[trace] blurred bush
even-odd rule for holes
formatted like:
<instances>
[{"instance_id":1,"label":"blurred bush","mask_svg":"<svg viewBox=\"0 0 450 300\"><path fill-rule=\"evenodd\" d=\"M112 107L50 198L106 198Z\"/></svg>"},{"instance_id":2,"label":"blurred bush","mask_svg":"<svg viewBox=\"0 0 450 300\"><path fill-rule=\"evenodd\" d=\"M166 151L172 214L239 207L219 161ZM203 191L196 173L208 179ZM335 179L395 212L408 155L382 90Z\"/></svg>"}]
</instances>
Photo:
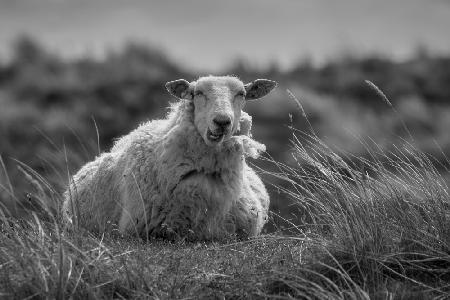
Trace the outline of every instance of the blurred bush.
<instances>
[{"instance_id":1,"label":"blurred bush","mask_svg":"<svg viewBox=\"0 0 450 300\"><path fill-rule=\"evenodd\" d=\"M21 37L13 46L14 58L0 64L0 154L5 160L9 175L19 197L28 191L27 182L16 166L15 159L25 163L44 176L62 192L67 181L67 172L74 173L83 164L111 146L114 140L146 120L164 116L170 97L165 91L164 82L179 78L193 80L200 75L183 69L168 59L161 51L138 44L131 44L120 51L108 53L102 61L87 57L68 60L49 52L29 37ZM369 137L388 150L400 138L408 137L401 122L406 123L414 137L414 143L423 150L439 155L436 143L447 153L450 148L450 61L450 57L434 57L423 51L408 61L397 62L381 57L354 58L346 57L315 67L308 61L302 61L287 71L281 71L275 63L264 69L249 66L245 61L238 61L225 73L237 75L245 81L264 77L276 80L281 84L274 94L261 101L247 104L246 110L254 115L254 136L268 145L268 153L277 160L288 164L292 161L289 142L293 133L289 126L308 131L308 125L296 103L289 99L286 88L290 89L299 99L316 133L330 145L345 152L364 154L366 150L360 139ZM371 89L363 82L368 78L384 91L396 108L397 114ZM258 166L270 169L274 166L264 161L257 161ZM2 174L0 181L6 187Z\"/></svg>"}]
</instances>

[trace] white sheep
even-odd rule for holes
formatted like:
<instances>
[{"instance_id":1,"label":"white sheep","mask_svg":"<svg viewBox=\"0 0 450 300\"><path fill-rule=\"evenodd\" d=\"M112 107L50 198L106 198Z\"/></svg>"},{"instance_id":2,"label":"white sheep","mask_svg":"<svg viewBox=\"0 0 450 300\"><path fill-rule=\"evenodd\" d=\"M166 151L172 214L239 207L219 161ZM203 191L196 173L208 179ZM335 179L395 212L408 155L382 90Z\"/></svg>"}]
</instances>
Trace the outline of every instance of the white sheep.
<instances>
[{"instance_id":1,"label":"white sheep","mask_svg":"<svg viewBox=\"0 0 450 300\"><path fill-rule=\"evenodd\" d=\"M245 157L250 156L256 158L266 147L250 138L251 117L242 110L246 101L260 98L268 94L276 85L274 81L259 79L245 85L238 78L230 76L207 76L190 83L183 79L167 82L166 89L180 100L172 106L166 119L150 121L118 140L109 152L102 154L93 161L85 165L73 178L65 195L63 211L67 221L78 224L88 230L103 232L111 229L115 223L122 234L138 233L167 238L181 237L198 240L218 239L230 236L246 237L258 235L267 219L269 199L265 186L254 170L247 165Z\"/></svg>"}]
</instances>

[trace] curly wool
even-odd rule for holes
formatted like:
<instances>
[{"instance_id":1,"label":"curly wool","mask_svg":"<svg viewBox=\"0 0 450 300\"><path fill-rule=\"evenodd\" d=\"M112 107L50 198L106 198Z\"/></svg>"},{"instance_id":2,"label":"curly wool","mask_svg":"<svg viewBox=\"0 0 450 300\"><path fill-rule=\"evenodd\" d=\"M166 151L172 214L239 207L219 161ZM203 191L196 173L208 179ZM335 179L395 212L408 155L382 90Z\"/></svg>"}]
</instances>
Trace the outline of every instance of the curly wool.
<instances>
[{"instance_id":1,"label":"curly wool","mask_svg":"<svg viewBox=\"0 0 450 300\"><path fill-rule=\"evenodd\" d=\"M69 222L78 224L89 230L101 232L111 230L115 225L123 234L132 234L136 233L169 238L187 236L196 240L205 240L221 238L231 235L246 237L258 235L267 220L269 197L263 183L253 169L248 166L245 160L246 156L257 157L261 151L265 151L265 146L250 138L251 118L247 113L242 113L240 125L241 132L227 140L219 147L210 147L206 145L194 125L192 103L183 99L172 106L171 111L166 119L147 122L117 141L109 153L104 153L83 167L74 177L65 195L64 214Z\"/></svg>"}]
</instances>

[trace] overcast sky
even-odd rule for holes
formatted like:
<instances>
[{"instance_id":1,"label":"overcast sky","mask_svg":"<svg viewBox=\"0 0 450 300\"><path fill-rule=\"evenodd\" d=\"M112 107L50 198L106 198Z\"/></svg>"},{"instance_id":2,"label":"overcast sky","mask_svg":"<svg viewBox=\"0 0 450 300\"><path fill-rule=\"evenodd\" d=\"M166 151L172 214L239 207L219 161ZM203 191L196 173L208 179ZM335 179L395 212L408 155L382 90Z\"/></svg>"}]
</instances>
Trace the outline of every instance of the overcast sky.
<instances>
[{"instance_id":1,"label":"overcast sky","mask_svg":"<svg viewBox=\"0 0 450 300\"><path fill-rule=\"evenodd\" d=\"M213 70L224 66L238 56L246 58L257 65L276 60L285 68L301 58L310 57L317 63L349 51L358 54L373 52L383 53L396 58L405 58L416 50L418 45L425 45L432 51L450 53L450 1L444 0L227 0L219 1L205 0L0 0L0 53L5 55L10 47L10 42L20 34L26 33L35 37L45 45L65 55L102 55L106 49L116 49L127 41L134 40L155 45L162 49L172 58L188 67Z\"/></svg>"}]
</instances>

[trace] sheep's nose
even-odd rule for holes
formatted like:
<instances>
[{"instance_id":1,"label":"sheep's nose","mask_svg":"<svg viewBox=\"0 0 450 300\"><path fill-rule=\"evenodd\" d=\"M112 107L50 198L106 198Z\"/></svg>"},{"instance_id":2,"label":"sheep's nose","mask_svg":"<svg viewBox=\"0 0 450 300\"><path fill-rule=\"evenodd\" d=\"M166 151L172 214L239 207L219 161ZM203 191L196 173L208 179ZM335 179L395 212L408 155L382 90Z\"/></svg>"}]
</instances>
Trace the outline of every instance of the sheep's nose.
<instances>
[{"instance_id":1,"label":"sheep's nose","mask_svg":"<svg viewBox=\"0 0 450 300\"><path fill-rule=\"evenodd\" d=\"M214 117L213 121L216 126L223 128L229 126L231 123L231 118L229 116L225 115L219 115Z\"/></svg>"}]
</instances>

